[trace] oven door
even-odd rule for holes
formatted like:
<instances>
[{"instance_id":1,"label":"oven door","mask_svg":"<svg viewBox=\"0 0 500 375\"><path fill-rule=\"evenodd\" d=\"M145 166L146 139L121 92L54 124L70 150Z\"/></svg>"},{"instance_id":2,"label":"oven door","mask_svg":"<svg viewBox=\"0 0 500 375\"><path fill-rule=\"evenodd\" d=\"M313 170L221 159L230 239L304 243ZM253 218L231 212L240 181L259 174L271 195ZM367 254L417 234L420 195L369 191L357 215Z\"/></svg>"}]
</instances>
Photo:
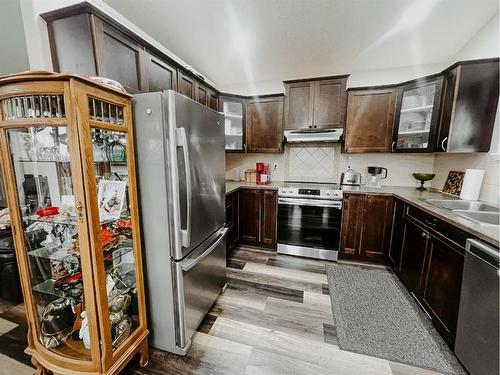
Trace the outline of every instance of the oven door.
<instances>
[{"instance_id":1,"label":"oven door","mask_svg":"<svg viewBox=\"0 0 500 375\"><path fill-rule=\"evenodd\" d=\"M278 201L278 251L279 253L324 259L337 260L340 241L340 233L342 214L342 201L325 200L310 198L288 198L280 197Z\"/></svg>"}]
</instances>

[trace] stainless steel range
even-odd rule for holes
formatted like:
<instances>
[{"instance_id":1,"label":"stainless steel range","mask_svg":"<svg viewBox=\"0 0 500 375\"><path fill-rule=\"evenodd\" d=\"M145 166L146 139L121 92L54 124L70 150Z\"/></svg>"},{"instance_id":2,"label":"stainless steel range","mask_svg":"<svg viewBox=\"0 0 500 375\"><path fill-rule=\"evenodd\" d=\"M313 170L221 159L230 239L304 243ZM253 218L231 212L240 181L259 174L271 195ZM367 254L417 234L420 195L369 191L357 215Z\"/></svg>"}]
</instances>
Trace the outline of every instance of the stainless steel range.
<instances>
[{"instance_id":1,"label":"stainless steel range","mask_svg":"<svg viewBox=\"0 0 500 375\"><path fill-rule=\"evenodd\" d=\"M278 190L278 242L277 253L337 261L340 242L340 234L342 214L342 191L337 184L293 183L286 183Z\"/></svg>"}]
</instances>

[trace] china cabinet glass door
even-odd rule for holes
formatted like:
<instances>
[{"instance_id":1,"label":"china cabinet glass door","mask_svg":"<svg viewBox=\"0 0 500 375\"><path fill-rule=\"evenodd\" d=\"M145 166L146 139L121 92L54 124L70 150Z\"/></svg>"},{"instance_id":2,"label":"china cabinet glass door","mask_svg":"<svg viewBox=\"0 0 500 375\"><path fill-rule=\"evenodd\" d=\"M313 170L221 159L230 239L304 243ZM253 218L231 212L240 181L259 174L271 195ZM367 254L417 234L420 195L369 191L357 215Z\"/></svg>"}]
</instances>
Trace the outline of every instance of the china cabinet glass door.
<instances>
[{"instance_id":1,"label":"china cabinet glass door","mask_svg":"<svg viewBox=\"0 0 500 375\"><path fill-rule=\"evenodd\" d=\"M439 110L440 98L442 83L442 78L436 79L403 86L399 95L393 145L393 151L400 152L418 152L433 151L434 140L436 131L436 127Z\"/></svg>"},{"instance_id":2,"label":"china cabinet glass door","mask_svg":"<svg viewBox=\"0 0 500 375\"><path fill-rule=\"evenodd\" d=\"M225 116L225 147L226 151L235 152L241 152L245 150L245 116L244 99L227 97L223 97L220 99L222 106L222 111Z\"/></svg>"},{"instance_id":3,"label":"china cabinet glass door","mask_svg":"<svg viewBox=\"0 0 500 375\"><path fill-rule=\"evenodd\" d=\"M80 254L80 246L85 240L86 233L80 233L80 229L84 222L84 218L78 215L75 200L74 178L72 165L80 162L71 160L75 150L70 150L71 146L68 140L68 128L64 126L40 126L6 129L7 140L9 144L20 212L24 231L24 243L35 314L35 321L38 338L43 347L60 356L81 361L92 361L91 342L91 332L97 332L89 326L89 317L86 310L87 302L84 280L89 282L88 290L92 289L90 264L84 261L88 255Z\"/></svg>"},{"instance_id":4,"label":"china cabinet glass door","mask_svg":"<svg viewBox=\"0 0 500 375\"><path fill-rule=\"evenodd\" d=\"M139 316L142 294L137 292L139 287L137 280L140 268L137 263L137 257L140 252L140 242L138 230L135 178L129 178L134 158L130 132L133 125L125 120L125 113L130 113L130 107L126 108L95 98L89 98L90 131L81 132L83 140L85 136L90 138L92 154L92 169L88 174L88 184L95 184L87 189L92 207L94 227L94 232L99 233L94 245L100 288L99 293L101 312L108 316L103 316L102 330L108 344L107 350L116 351L132 336L141 323Z\"/></svg>"}]
</instances>

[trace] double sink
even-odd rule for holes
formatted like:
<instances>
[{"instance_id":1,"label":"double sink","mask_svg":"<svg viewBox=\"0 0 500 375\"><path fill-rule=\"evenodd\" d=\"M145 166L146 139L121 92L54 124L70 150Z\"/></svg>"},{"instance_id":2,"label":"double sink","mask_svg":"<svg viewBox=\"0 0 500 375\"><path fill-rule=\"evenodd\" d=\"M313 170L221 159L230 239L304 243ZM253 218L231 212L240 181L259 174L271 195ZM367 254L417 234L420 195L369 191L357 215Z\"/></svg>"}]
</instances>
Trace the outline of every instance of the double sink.
<instances>
[{"instance_id":1,"label":"double sink","mask_svg":"<svg viewBox=\"0 0 500 375\"><path fill-rule=\"evenodd\" d=\"M460 216L486 226L500 226L500 208L494 205L478 201L469 201L457 199L446 199L428 198L422 200L437 207L450 211Z\"/></svg>"}]
</instances>

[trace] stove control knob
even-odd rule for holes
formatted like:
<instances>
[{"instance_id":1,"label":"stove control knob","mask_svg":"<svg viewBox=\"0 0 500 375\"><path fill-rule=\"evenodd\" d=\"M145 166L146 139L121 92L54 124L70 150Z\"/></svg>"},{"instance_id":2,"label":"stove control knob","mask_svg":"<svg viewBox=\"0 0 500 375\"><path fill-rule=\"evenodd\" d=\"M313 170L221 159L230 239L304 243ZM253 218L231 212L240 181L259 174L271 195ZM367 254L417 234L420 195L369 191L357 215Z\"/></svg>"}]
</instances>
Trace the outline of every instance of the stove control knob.
<instances>
[{"instance_id":1,"label":"stove control knob","mask_svg":"<svg viewBox=\"0 0 500 375\"><path fill-rule=\"evenodd\" d=\"M330 196L331 194L328 190L326 193L327 196Z\"/></svg>"}]
</instances>

